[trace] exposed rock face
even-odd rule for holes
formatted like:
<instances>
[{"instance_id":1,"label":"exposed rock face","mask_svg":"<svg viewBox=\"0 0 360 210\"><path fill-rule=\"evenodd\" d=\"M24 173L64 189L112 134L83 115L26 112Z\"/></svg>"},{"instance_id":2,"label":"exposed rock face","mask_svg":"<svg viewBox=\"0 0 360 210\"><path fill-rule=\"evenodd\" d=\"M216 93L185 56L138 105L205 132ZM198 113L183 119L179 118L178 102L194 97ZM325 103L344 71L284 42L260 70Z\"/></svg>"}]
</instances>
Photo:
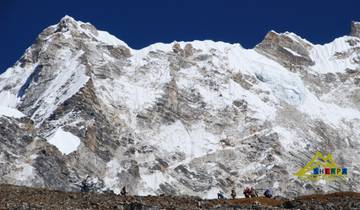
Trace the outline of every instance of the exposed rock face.
<instances>
[{"instance_id":1,"label":"exposed rock face","mask_svg":"<svg viewBox=\"0 0 360 210\"><path fill-rule=\"evenodd\" d=\"M265 37L261 43L257 45L255 49L264 54L268 56L282 64L291 70L297 67L302 66L309 66L314 65L314 61L310 57L309 53L309 49L311 49L311 44L292 33L279 34L271 30Z\"/></svg>"},{"instance_id":2,"label":"exposed rock face","mask_svg":"<svg viewBox=\"0 0 360 210\"><path fill-rule=\"evenodd\" d=\"M359 37L360 39L360 22L358 22L352 21L351 26L351 35L354 36Z\"/></svg>"},{"instance_id":3,"label":"exposed rock face","mask_svg":"<svg viewBox=\"0 0 360 210\"><path fill-rule=\"evenodd\" d=\"M97 179L101 189L113 189L117 194L124 185L131 194L186 194L213 198L218 190L228 192L233 188L240 190L246 185L252 185L259 189L272 188L280 195L294 196L305 193L346 190L360 191L359 165L360 133L357 128L360 124L359 74L360 66L360 38L353 36L341 37L325 45L315 45L292 33L269 32L263 41L253 49L244 49L240 45L208 41L176 42L169 44L156 44L136 51L108 33L98 30L90 24L77 21L67 16L57 24L44 30L16 64L0 76L0 107L16 108L26 115L22 118L0 116L0 147L0 182L33 186L42 186L65 190L79 190L79 182L88 175ZM327 183L302 181L292 174L305 165L316 151L331 153L338 164L349 168L350 173L347 179ZM71 147L71 152L67 153L61 149Z\"/></svg>"},{"instance_id":4,"label":"exposed rock face","mask_svg":"<svg viewBox=\"0 0 360 210\"><path fill-rule=\"evenodd\" d=\"M54 146L48 144L45 139L38 137L36 131L33 126L33 122L26 118L18 119L0 118L1 135L0 139L1 153L0 172L3 182L21 185L29 185L39 187L46 187L64 190L75 190L72 185L72 182L70 174L62 155Z\"/></svg>"}]
</instances>

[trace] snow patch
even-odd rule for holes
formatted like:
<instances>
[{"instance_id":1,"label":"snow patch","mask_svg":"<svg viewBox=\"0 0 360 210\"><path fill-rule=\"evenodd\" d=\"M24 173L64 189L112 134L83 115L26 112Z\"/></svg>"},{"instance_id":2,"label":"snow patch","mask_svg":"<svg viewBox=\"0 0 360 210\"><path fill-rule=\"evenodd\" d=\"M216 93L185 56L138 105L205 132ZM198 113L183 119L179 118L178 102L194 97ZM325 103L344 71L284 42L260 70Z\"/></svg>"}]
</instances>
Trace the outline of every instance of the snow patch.
<instances>
[{"instance_id":1,"label":"snow patch","mask_svg":"<svg viewBox=\"0 0 360 210\"><path fill-rule=\"evenodd\" d=\"M288 51L295 56L297 56L301 57L303 56L289 48L285 47L283 47L284 49Z\"/></svg>"},{"instance_id":2,"label":"snow patch","mask_svg":"<svg viewBox=\"0 0 360 210\"><path fill-rule=\"evenodd\" d=\"M18 118L24 117L25 115L21 112L16 109L8 107L0 106L0 116L4 116Z\"/></svg>"},{"instance_id":3,"label":"snow patch","mask_svg":"<svg viewBox=\"0 0 360 210\"><path fill-rule=\"evenodd\" d=\"M0 102L0 106L11 107L13 108L16 107L18 100L16 95L9 91L4 91L0 92L0 94L1 101Z\"/></svg>"},{"instance_id":4,"label":"snow patch","mask_svg":"<svg viewBox=\"0 0 360 210\"><path fill-rule=\"evenodd\" d=\"M48 142L53 145L57 147L63 154L67 155L77 150L79 146L81 141L80 140L78 137L69 132L64 131L62 128L58 128L55 133L51 136L47 138Z\"/></svg>"}]
</instances>

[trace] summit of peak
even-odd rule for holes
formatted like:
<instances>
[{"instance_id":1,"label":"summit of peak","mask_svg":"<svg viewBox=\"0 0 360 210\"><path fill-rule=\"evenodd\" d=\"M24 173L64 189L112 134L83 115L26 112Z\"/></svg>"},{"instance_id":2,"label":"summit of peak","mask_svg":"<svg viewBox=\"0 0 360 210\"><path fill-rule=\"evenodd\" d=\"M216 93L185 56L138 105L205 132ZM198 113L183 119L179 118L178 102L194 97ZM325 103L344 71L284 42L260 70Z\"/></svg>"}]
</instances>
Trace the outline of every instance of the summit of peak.
<instances>
[{"instance_id":1,"label":"summit of peak","mask_svg":"<svg viewBox=\"0 0 360 210\"><path fill-rule=\"evenodd\" d=\"M78 24L82 22L79 22L75 20L75 19L67 15L64 16L64 17L60 19L59 23L57 25L58 30L61 31L66 31L70 29L71 28L77 28Z\"/></svg>"},{"instance_id":2,"label":"summit of peak","mask_svg":"<svg viewBox=\"0 0 360 210\"><path fill-rule=\"evenodd\" d=\"M66 22L70 21L74 21L76 20L72 17L68 15L66 15L60 19L60 22Z\"/></svg>"},{"instance_id":3,"label":"summit of peak","mask_svg":"<svg viewBox=\"0 0 360 210\"><path fill-rule=\"evenodd\" d=\"M58 24L61 25L74 25L83 24L83 22L75 20L73 17L66 15L65 16L61 18Z\"/></svg>"},{"instance_id":4,"label":"summit of peak","mask_svg":"<svg viewBox=\"0 0 360 210\"><path fill-rule=\"evenodd\" d=\"M279 46L285 45L286 47L290 47L287 45L299 45L303 48L312 48L310 47L314 45L312 43L298 35L292 32L288 32L288 31L281 33L279 33L273 30L270 30L265 36L261 43L260 42L257 46L265 44L263 43L268 43L272 45L272 46L277 45L281 45Z\"/></svg>"},{"instance_id":5,"label":"summit of peak","mask_svg":"<svg viewBox=\"0 0 360 210\"><path fill-rule=\"evenodd\" d=\"M273 30L270 30L265 36L264 40L269 39L273 39L277 37L278 38L282 38L286 37L289 38L294 41L303 43L303 44L311 46L312 45L313 45L312 43L298 35L292 32L287 31L282 33L279 33Z\"/></svg>"}]
</instances>

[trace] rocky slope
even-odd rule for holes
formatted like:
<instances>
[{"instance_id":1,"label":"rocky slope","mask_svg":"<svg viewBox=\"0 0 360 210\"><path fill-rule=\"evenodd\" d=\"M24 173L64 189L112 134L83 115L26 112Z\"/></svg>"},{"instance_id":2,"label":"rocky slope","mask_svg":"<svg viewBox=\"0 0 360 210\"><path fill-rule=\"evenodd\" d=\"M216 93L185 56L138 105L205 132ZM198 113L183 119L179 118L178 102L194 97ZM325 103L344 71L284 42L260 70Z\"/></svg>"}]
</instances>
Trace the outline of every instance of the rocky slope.
<instances>
[{"instance_id":1,"label":"rocky slope","mask_svg":"<svg viewBox=\"0 0 360 210\"><path fill-rule=\"evenodd\" d=\"M291 32L279 33L272 31L253 49L245 49L238 44L208 41L176 42L168 44L158 43L139 50L132 49L123 42L106 32L98 30L90 24L77 21L67 15L57 24L46 28L15 64L0 76L0 165L0 182L13 184L73 191L79 191L78 183L89 174L96 180L100 189L113 189L117 194L122 186L127 186L131 194L168 194L175 195L184 194L212 198L218 190L229 192L233 187L240 191L245 185L253 185L259 190L270 187L280 195L294 196L306 193L341 191L359 191L360 155L360 94L360 24L353 21L350 35L341 37L326 45L315 45ZM338 166L349 168L348 178L330 182L307 182L292 175L307 162L316 151L332 154Z\"/></svg>"}]
</instances>

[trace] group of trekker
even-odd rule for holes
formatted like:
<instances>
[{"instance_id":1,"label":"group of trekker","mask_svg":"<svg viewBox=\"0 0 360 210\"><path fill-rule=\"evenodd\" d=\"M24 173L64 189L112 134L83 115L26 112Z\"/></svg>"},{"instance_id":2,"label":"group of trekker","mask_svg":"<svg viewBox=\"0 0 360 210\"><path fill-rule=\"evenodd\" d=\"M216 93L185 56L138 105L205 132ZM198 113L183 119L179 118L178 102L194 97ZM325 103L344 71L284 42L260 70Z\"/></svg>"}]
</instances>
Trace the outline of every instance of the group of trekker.
<instances>
[{"instance_id":1,"label":"group of trekker","mask_svg":"<svg viewBox=\"0 0 360 210\"><path fill-rule=\"evenodd\" d=\"M81 183L80 190L81 188L81 192L88 192L92 191L96 188L95 185L97 183L92 182L90 176L87 176ZM258 194L255 188L247 186L246 188L245 186L243 193L246 198L251 198L249 197L255 198L253 197L258 197ZM273 194L271 189L266 189L264 193L264 196L268 198L272 198ZM233 198L231 199L235 199L237 194L236 193L235 188L232 188L230 196ZM121 189L120 194L120 195L125 196L127 195L127 191L125 186ZM224 193L221 191L220 190L218 194L218 199L225 199Z\"/></svg>"},{"instance_id":2,"label":"group of trekker","mask_svg":"<svg viewBox=\"0 0 360 210\"><path fill-rule=\"evenodd\" d=\"M251 198L249 197L255 198L253 197L258 197L258 194L255 188L251 187L245 187L243 193L246 198ZM266 189L264 193L264 196L268 198L272 198L273 194L271 189ZM220 192L216 195L218 195L218 199L225 199L224 193L222 191L218 191ZM230 195L232 199L235 199L236 197L236 192L234 188L233 188Z\"/></svg>"}]
</instances>

